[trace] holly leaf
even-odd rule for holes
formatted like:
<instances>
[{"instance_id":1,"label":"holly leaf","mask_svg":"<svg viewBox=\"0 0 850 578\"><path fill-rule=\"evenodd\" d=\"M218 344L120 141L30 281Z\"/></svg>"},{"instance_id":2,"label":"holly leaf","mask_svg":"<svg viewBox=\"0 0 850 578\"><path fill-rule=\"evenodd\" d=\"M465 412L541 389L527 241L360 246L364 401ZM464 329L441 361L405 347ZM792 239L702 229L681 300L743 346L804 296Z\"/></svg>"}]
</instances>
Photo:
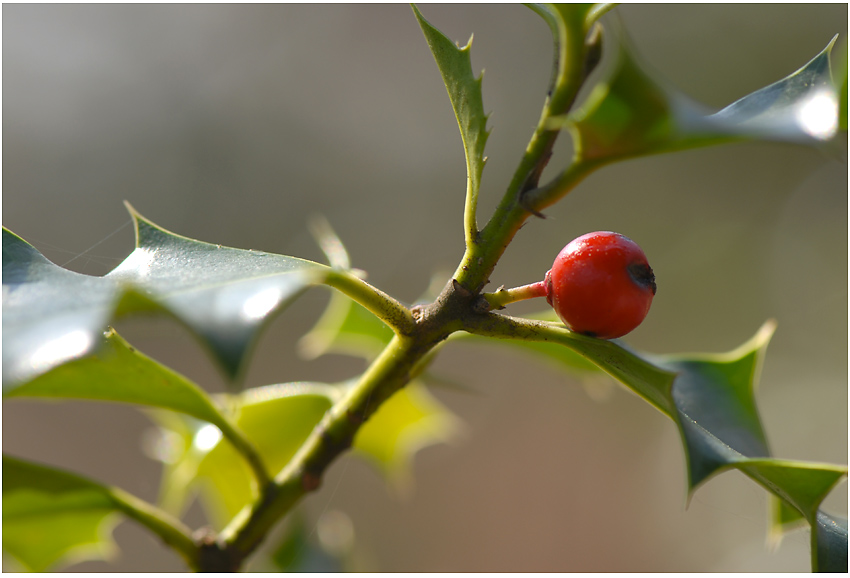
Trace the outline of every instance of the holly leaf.
<instances>
[{"instance_id":1,"label":"holly leaf","mask_svg":"<svg viewBox=\"0 0 850 578\"><path fill-rule=\"evenodd\" d=\"M416 6L412 5L413 12L422 30L439 69L448 93L459 127L464 147L467 169L467 207L472 209L474 215L485 161L484 150L489 133L486 127L488 116L484 112L481 85L483 73L476 79L472 70L470 54L472 39L462 48L455 44L426 20Z\"/></svg>"},{"instance_id":2,"label":"holly leaf","mask_svg":"<svg viewBox=\"0 0 850 578\"><path fill-rule=\"evenodd\" d=\"M822 572L847 573L848 569L848 522L846 518L834 517L822 512L818 512L816 523L812 532L812 565L813 571Z\"/></svg>"},{"instance_id":3,"label":"holly leaf","mask_svg":"<svg viewBox=\"0 0 850 578\"><path fill-rule=\"evenodd\" d=\"M198 493L213 526L220 531L242 508L259 498L259 489L248 465L230 444L220 443L221 433L213 426L174 414L163 415L158 412L153 414L164 433L162 443L170 445L161 452L168 458L163 474L161 507L177 516L185 510L192 495ZM286 465L342 391L331 385L308 382L296 382L249 389L235 396L224 396L220 401L230 407L235 416L235 424L254 445L271 473L276 473Z\"/></svg>"},{"instance_id":4,"label":"holly leaf","mask_svg":"<svg viewBox=\"0 0 850 578\"><path fill-rule=\"evenodd\" d=\"M128 206L136 226L136 249L117 267L104 277L93 277L68 271L48 261L36 249L8 230L3 230L3 388L17 386L70 360L79 358L94 351L99 336L113 317L140 311L166 311L185 324L209 349L229 377L236 379L241 376L249 350L268 321L312 284L321 283L329 268L306 260L256 251L235 249L188 239L165 230L142 217Z\"/></svg>"},{"instance_id":5,"label":"holly leaf","mask_svg":"<svg viewBox=\"0 0 850 578\"><path fill-rule=\"evenodd\" d=\"M108 559L116 550L111 534L119 519L109 488L74 474L35 464L4 455L2 460L3 472L3 548L29 571L42 572L52 568L85 560Z\"/></svg>"},{"instance_id":6,"label":"holly leaf","mask_svg":"<svg viewBox=\"0 0 850 578\"><path fill-rule=\"evenodd\" d=\"M355 452L368 460L384 475L391 488L403 495L410 491L412 484L412 457L418 450L440 443L448 443L456 437L460 430L459 420L433 397L424 386L416 382L411 382L384 403L356 434L353 446Z\"/></svg>"},{"instance_id":7,"label":"holly leaf","mask_svg":"<svg viewBox=\"0 0 850 578\"><path fill-rule=\"evenodd\" d=\"M511 345L522 342L541 342L568 348L586 359L646 400L676 423L684 447L688 470L689 497L709 478L729 469L737 469L761 485L782 502L780 506L773 505L772 539L780 531L805 521L813 528L812 548L814 568L846 565L847 534L841 532L841 520L825 523L827 515L819 509L822 501L847 474L846 466L779 459L772 457L756 406L755 390L768 343L775 329L774 322L767 322L752 339L733 351L722 354L698 354L674 356L659 356L632 352L621 342L595 339L575 334L558 324L514 320L515 325L505 325L502 330ZM489 335L496 336L500 316L493 315L484 323Z\"/></svg>"},{"instance_id":8,"label":"holly leaf","mask_svg":"<svg viewBox=\"0 0 850 578\"><path fill-rule=\"evenodd\" d=\"M299 342L299 351L304 358L311 359L330 353L344 354L369 360L374 359L392 339L393 331L379 319L365 308L341 293L334 292L325 311L316 324Z\"/></svg>"},{"instance_id":9,"label":"holly leaf","mask_svg":"<svg viewBox=\"0 0 850 578\"><path fill-rule=\"evenodd\" d=\"M194 494L198 493L214 527L221 530L240 511L259 497L259 490L248 466L230 445L219 443L221 437L213 427L170 412L155 412L153 416L163 432L162 443L169 445L161 453L165 464L160 505L176 516L183 512ZM255 446L269 470L275 473L283 469L332 405L345 393L346 385L337 386L310 382L296 382L250 389L221 401L230 406L236 414L235 423ZM390 483L404 484L412 455L422 447L446 440L455 427L454 419L421 387L414 386L412 393L403 391L395 395L362 427L355 440L354 448L387 475Z\"/></svg>"},{"instance_id":10,"label":"holly leaf","mask_svg":"<svg viewBox=\"0 0 850 578\"><path fill-rule=\"evenodd\" d=\"M792 142L809 145L818 145L831 140L839 126L839 90L833 82L830 67L830 54L836 38L810 62L789 76L742 98L723 109L714 113L656 77L641 62L623 34L617 46L615 58L604 77L594 87L584 103L568 115L551 120L552 127L568 127L574 136L577 161L589 168L628 158L741 140L753 139Z\"/></svg>"},{"instance_id":11,"label":"holly leaf","mask_svg":"<svg viewBox=\"0 0 850 578\"><path fill-rule=\"evenodd\" d=\"M149 358L131 346L111 328L96 338L93 344L94 352L58 366L28 381L16 385L4 383L4 398L28 397L62 399L83 399L129 403L169 409L180 412L225 428L224 418L210 397L198 386L183 376Z\"/></svg>"}]
</instances>

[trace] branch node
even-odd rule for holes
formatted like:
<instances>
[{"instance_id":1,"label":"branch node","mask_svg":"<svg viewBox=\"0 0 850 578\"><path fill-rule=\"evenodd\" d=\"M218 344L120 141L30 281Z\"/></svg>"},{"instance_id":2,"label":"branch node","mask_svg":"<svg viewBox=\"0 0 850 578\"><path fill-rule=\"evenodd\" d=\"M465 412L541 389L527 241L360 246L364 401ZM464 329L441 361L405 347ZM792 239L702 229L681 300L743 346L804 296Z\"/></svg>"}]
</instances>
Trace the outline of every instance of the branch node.
<instances>
[{"instance_id":1,"label":"branch node","mask_svg":"<svg viewBox=\"0 0 850 578\"><path fill-rule=\"evenodd\" d=\"M473 296L471 292L460 284L456 279L452 279L453 289L463 297L468 297Z\"/></svg>"},{"instance_id":2,"label":"branch node","mask_svg":"<svg viewBox=\"0 0 850 578\"><path fill-rule=\"evenodd\" d=\"M302 474L301 479L302 488L307 492L311 492L317 490L321 485L322 480L320 475L317 474L306 469Z\"/></svg>"}]
</instances>

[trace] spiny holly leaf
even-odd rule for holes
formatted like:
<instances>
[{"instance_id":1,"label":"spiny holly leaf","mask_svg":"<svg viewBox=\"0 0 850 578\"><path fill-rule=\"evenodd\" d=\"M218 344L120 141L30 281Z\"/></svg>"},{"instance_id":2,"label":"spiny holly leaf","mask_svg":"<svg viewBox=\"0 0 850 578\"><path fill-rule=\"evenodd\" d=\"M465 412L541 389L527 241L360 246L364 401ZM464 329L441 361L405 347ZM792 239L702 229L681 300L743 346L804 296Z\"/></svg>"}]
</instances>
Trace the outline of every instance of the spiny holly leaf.
<instances>
[{"instance_id":1,"label":"spiny holly leaf","mask_svg":"<svg viewBox=\"0 0 850 578\"><path fill-rule=\"evenodd\" d=\"M482 76L475 78L471 65L470 52L472 39L461 49L426 20L415 5L411 6L437 64L447 90L460 130L465 152L467 168L467 201L474 214L484 166L486 159L484 149L489 133L486 127L488 117L484 112L481 88Z\"/></svg>"},{"instance_id":2,"label":"spiny holly leaf","mask_svg":"<svg viewBox=\"0 0 850 578\"><path fill-rule=\"evenodd\" d=\"M660 364L677 373L672 392L681 432L688 456L689 486L692 491L720 468L741 456L760 458L770 456L767 443L756 407L754 393L767 345L776 326L772 322L764 325L754 338L733 352L717 355L666 357Z\"/></svg>"},{"instance_id":3,"label":"spiny holly leaf","mask_svg":"<svg viewBox=\"0 0 850 578\"><path fill-rule=\"evenodd\" d=\"M412 382L385 402L357 433L353 446L356 452L365 457L384 474L391 487L403 495L412 487L412 457L418 450L435 444L448 442L455 438L460 428L459 421L420 384Z\"/></svg>"},{"instance_id":4,"label":"spiny holly leaf","mask_svg":"<svg viewBox=\"0 0 850 578\"><path fill-rule=\"evenodd\" d=\"M126 260L105 277L115 282L140 288L146 297L163 305L195 332L208 344L229 375L234 378L240 373L247 351L270 316L284 307L310 285L321 281L321 274L327 267L305 260L258 251L235 249L197 241L171 233L153 224L131 209L137 229L137 247ZM139 299L125 299L119 308L120 312L148 307Z\"/></svg>"},{"instance_id":5,"label":"spiny holly leaf","mask_svg":"<svg viewBox=\"0 0 850 578\"><path fill-rule=\"evenodd\" d=\"M4 228L2 237L3 249L3 318L2 379L4 392L65 362L90 352L107 325L110 307L115 298L115 289L113 284L101 278L74 273L54 265L21 238Z\"/></svg>"},{"instance_id":6,"label":"spiny holly leaf","mask_svg":"<svg viewBox=\"0 0 850 578\"><path fill-rule=\"evenodd\" d=\"M231 379L239 376L251 345L268 320L300 294L309 285L322 282L327 267L305 260L255 251L234 249L193 240L170 233L143 218L130 208L136 226L137 248L115 269L104 277L93 277L70 272L50 262L19 237L3 229L3 388L15 387L64 363L92 352L99 341L99 336L113 316L138 311L165 310L186 324L210 348Z\"/></svg>"},{"instance_id":7,"label":"spiny holly leaf","mask_svg":"<svg viewBox=\"0 0 850 578\"><path fill-rule=\"evenodd\" d=\"M810 463L772 458L756 407L754 393L767 345L776 325L770 321L749 341L731 353L711 355L656 356L631 352L618 342L595 339L577 335L554 323L535 325L534 341L559 344L573 350L634 391L673 420L679 428L687 458L690 495L708 478L728 469L736 468L763 486L785 504L774 511L773 533L804 519L814 528L824 514L818 509L825 496L848 474L845 466ZM818 531L813 532L813 554L822 557L817 563L824 567L843 563L836 557L842 538L840 521L824 527L823 533L829 544L821 545ZM522 327L511 332L510 338L522 337ZM843 547L846 565L846 532Z\"/></svg>"},{"instance_id":8,"label":"spiny holly leaf","mask_svg":"<svg viewBox=\"0 0 850 578\"><path fill-rule=\"evenodd\" d=\"M816 530L811 533L812 547L812 567L814 571L827 572L847 572L847 562L848 524L846 518L833 516L818 510L816 518L817 523ZM781 540L783 534L807 524L806 518L795 508L782 499L772 496L773 507L769 540L773 545L777 545Z\"/></svg>"},{"instance_id":9,"label":"spiny holly leaf","mask_svg":"<svg viewBox=\"0 0 850 578\"><path fill-rule=\"evenodd\" d=\"M142 354L131 346L114 331L110 330L97 336L92 344L93 353L70 361L19 385L4 383L4 398L29 397L64 399L72 398L130 403L175 410L221 426L224 418L204 391L186 378Z\"/></svg>"},{"instance_id":10,"label":"spiny holly leaf","mask_svg":"<svg viewBox=\"0 0 850 578\"><path fill-rule=\"evenodd\" d=\"M116 550L110 534L119 520L109 488L70 473L30 463L4 455L2 460L3 474L2 495L3 549L31 571L42 572L59 565L86 560L107 559Z\"/></svg>"},{"instance_id":11,"label":"spiny holly leaf","mask_svg":"<svg viewBox=\"0 0 850 578\"><path fill-rule=\"evenodd\" d=\"M678 91L655 79L639 61L625 38L620 38L616 58L605 78L596 85L582 106L565 117L551 120L554 127L570 127L576 144L577 161L590 167L632 157L746 139L778 140L808 144L819 144L829 140L835 133L839 123L838 90L832 81L829 58L835 39L817 56L798 71L779 81L744 97L720 111L713 114Z\"/></svg>"}]
</instances>

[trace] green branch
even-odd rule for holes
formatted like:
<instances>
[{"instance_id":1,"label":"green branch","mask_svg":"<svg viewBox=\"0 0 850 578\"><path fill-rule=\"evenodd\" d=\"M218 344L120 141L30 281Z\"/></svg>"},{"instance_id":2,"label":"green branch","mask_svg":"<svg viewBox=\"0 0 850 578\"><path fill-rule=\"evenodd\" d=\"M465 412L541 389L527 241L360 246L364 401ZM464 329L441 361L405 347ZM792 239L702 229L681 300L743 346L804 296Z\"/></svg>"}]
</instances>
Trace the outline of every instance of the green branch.
<instances>
[{"instance_id":1,"label":"green branch","mask_svg":"<svg viewBox=\"0 0 850 578\"><path fill-rule=\"evenodd\" d=\"M191 569L198 570L199 558L199 549L191 536L191 531L180 521L149 503L119 488L109 488L109 494L116 508L130 518L147 528L162 539L164 543L176 551L184 558Z\"/></svg>"},{"instance_id":2,"label":"green branch","mask_svg":"<svg viewBox=\"0 0 850 578\"><path fill-rule=\"evenodd\" d=\"M594 35L586 41L587 31L598 15L581 12L581 8L575 6L553 7L553 11L537 7L533 7L546 21L552 30L555 44L555 71L552 84L537 126L509 185L492 217L480 233L478 243L467 247L466 252L453 277L468 291L476 293L482 289L504 251L527 218L534 214L541 216L538 208L525 199L526 193L536 188L540 177L549 160L560 129L550 123L551 118L566 113L572 106L587 76L598 61L600 38ZM572 182L573 186L579 182L579 178Z\"/></svg>"},{"instance_id":3,"label":"green branch","mask_svg":"<svg viewBox=\"0 0 850 578\"><path fill-rule=\"evenodd\" d=\"M396 336L344 397L330 409L285 468L276 476L274 485L260 502L242 511L221 533L219 538L234 560L242 560L254 550L278 521L306 494L319 488L325 471L333 460L350 447L357 431L385 400L410 381L411 374L418 369L417 364L440 340L430 339L409 339Z\"/></svg>"},{"instance_id":4,"label":"green branch","mask_svg":"<svg viewBox=\"0 0 850 578\"><path fill-rule=\"evenodd\" d=\"M338 290L364 307L388 325L398 335L408 335L413 331L415 324L414 318L409 309L392 297L352 274L348 272L332 269L324 280L325 284Z\"/></svg>"}]
</instances>

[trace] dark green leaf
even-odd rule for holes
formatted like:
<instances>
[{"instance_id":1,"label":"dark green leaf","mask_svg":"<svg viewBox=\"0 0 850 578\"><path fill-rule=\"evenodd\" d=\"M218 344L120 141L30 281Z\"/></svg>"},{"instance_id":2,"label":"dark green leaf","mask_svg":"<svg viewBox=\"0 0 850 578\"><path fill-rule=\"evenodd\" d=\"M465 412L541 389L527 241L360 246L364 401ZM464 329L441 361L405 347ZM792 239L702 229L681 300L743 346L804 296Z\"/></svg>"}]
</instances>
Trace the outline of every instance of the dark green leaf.
<instances>
[{"instance_id":1,"label":"dark green leaf","mask_svg":"<svg viewBox=\"0 0 850 578\"><path fill-rule=\"evenodd\" d=\"M137 247L122 264L104 277L93 277L70 272L48 261L30 245L9 231L3 230L3 389L19 385L63 363L86 355L94 350L100 335L113 316L137 311L166 310L193 330L212 351L229 376L236 377L242 370L249 349L268 320L312 284L321 282L327 267L309 261L261 252L233 249L192 240L169 232L151 223L130 209L136 225Z\"/></svg>"},{"instance_id":2,"label":"dark green leaf","mask_svg":"<svg viewBox=\"0 0 850 578\"><path fill-rule=\"evenodd\" d=\"M525 338L568 347L620 381L674 420L680 431L687 459L690 493L711 476L732 468L739 470L769 490L783 505L773 507L772 539L781 530L794 526L803 518L813 527L822 514L818 509L824 498L847 474L847 467L772 458L755 404L754 392L767 346L776 326L770 321L748 342L732 352L712 355L655 356L630 352L619 342L594 339L577 335L554 323L523 323L503 330L515 339ZM814 550L829 558L824 564L842 564L834 559L842 536L833 525L827 528L830 545L822 547L817 543L818 533L814 532ZM495 316L487 322L493 335L499 317ZM847 546L845 532L844 539L845 564Z\"/></svg>"},{"instance_id":3,"label":"dark green leaf","mask_svg":"<svg viewBox=\"0 0 850 578\"><path fill-rule=\"evenodd\" d=\"M2 379L4 392L67 361L84 355L92 350L106 327L116 295L114 285L102 278L87 276L63 269L48 261L33 247L16 235L3 228L3 321Z\"/></svg>"},{"instance_id":4,"label":"dark green leaf","mask_svg":"<svg viewBox=\"0 0 850 578\"><path fill-rule=\"evenodd\" d=\"M605 77L597 84L581 107L566 117L553 120L554 126L566 126L572 130L576 144L578 163L593 166L632 157L746 139L776 140L812 144L822 143L833 136L838 125L838 91L832 81L829 63L829 55L835 40L803 68L783 79L742 98L714 115L678 91L655 79L640 62L623 37L618 44L616 56Z\"/></svg>"},{"instance_id":5,"label":"dark green leaf","mask_svg":"<svg viewBox=\"0 0 850 578\"><path fill-rule=\"evenodd\" d=\"M310 261L258 251L235 249L193 240L169 232L155 225L131 210L137 228L137 248L124 262L105 277L120 285L124 284L140 288L145 296L163 305L195 332L208 344L229 375L236 376L241 370L248 349L253 343L259 331L272 314L282 309L310 285L321 281L321 273L326 267ZM135 308L135 303L126 306L127 311Z\"/></svg>"},{"instance_id":6,"label":"dark green leaf","mask_svg":"<svg viewBox=\"0 0 850 578\"><path fill-rule=\"evenodd\" d=\"M818 512L816 524L816 530L812 530L813 571L822 572L848 573L848 522L846 518L833 517L822 512Z\"/></svg>"}]
</instances>

